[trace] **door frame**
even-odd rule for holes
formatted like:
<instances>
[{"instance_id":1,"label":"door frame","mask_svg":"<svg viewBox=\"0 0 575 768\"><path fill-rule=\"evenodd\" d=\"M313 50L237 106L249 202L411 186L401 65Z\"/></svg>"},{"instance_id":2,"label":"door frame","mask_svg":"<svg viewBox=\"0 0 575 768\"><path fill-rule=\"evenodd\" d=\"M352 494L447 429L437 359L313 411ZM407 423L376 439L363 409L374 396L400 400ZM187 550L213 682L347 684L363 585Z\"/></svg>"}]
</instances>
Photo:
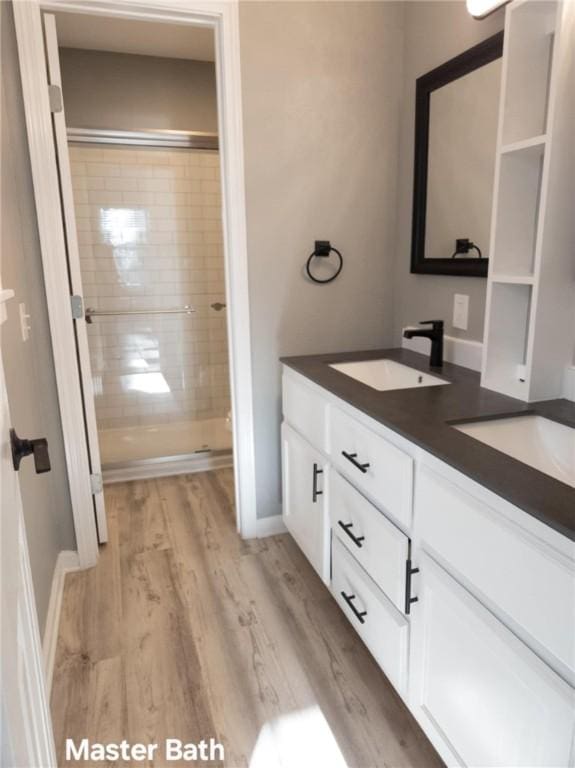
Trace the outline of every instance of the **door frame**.
<instances>
[{"instance_id":1,"label":"door frame","mask_svg":"<svg viewBox=\"0 0 575 768\"><path fill-rule=\"evenodd\" d=\"M220 142L220 163L229 356L232 409L237 530L243 538L256 537L255 464L249 300L239 34L239 5L237 0L75 0L28 0L14 3L14 10L27 128L51 335L71 497L80 567L90 567L97 562L98 546L90 480L89 458L84 427L82 395L71 311L64 231L61 214L57 165L50 112L41 15L42 11L69 12L210 27L215 32L218 123Z\"/></svg>"}]
</instances>

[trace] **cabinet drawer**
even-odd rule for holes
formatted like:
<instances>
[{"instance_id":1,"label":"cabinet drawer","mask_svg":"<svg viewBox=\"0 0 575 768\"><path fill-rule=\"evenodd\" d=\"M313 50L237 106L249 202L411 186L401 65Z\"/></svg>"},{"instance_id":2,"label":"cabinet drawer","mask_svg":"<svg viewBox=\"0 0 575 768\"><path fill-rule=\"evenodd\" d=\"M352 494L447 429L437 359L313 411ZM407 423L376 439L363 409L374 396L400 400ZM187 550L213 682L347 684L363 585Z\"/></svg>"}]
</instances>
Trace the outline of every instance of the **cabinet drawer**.
<instances>
[{"instance_id":1,"label":"cabinet drawer","mask_svg":"<svg viewBox=\"0 0 575 768\"><path fill-rule=\"evenodd\" d=\"M336 472L332 470L329 481L330 516L333 533L352 554L377 584L400 610L404 611L405 595L405 571L409 550L409 539L351 485Z\"/></svg>"},{"instance_id":2,"label":"cabinet drawer","mask_svg":"<svg viewBox=\"0 0 575 768\"><path fill-rule=\"evenodd\" d=\"M524 637L529 635L553 657L564 671L575 671L575 572L572 563L485 503L426 466L422 466L418 476L416 499L417 536L425 549L437 555L474 588L480 592L498 609L506 615L506 621Z\"/></svg>"},{"instance_id":3,"label":"cabinet drawer","mask_svg":"<svg viewBox=\"0 0 575 768\"><path fill-rule=\"evenodd\" d=\"M454 579L428 556L423 555L420 562L419 601L412 612L409 704L448 765L459 764L467 766L543 766L556 768L569 766L575 722L575 695L572 689Z\"/></svg>"},{"instance_id":4,"label":"cabinet drawer","mask_svg":"<svg viewBox=\"0 0 575 768\"><path fill-rule=\"evenodd\" d=\"M375 502L383 507L387 513L409 529L411 524L412 514L412 491L413 461L411 457L339 409L331 408L329 415L329 441L332 460L342 473Z\"/></svg>"},{"instance_id":5,"label":"cabinet drawer","mask_svg":"<svg viewBox=\"0 0 575 768\"><path fill-rule=\"evenodd\" d=\"M282 402L284 419L312 444L316 448L326 453L326 420L327 404L323 397L294 376L284 372L282 382Z\"/></svg>"},{"instance_id":6,"label":"cabinet drawer","mask_svg":"<svg viewBox=\"0 0 575 768\"><path fill-rule=\"evenodd\" d=\"M334 538L332 557L332 591L336 600L388 678L398 690L403 693L406 685L408 635L408 624L405 618L367 575L338 540Z\"/></svg>"}]
</instances>

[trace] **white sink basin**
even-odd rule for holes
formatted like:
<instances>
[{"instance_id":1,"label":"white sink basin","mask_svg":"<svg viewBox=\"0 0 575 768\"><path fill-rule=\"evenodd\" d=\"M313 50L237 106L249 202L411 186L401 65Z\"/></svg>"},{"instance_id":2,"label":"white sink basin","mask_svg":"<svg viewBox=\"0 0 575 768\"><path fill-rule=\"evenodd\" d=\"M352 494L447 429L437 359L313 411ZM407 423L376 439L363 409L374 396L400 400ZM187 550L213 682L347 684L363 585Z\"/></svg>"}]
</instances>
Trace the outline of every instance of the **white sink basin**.
<instances>
[{"instance_id":1,"label":"white sink basin","mask_svg":"<svg viewBox=\"0 0 575 768\"><path fill-rule=\"evenodd\" d=\"M330 367L379 391L433 386L449 384L449 382L432 375L424 373L412 368L388 359L376 359L364 361L330 364Z\"/></svg>"},{"instance_id":2,"label":"white sink basin","mask_svg":"<svg viewBox=\"0 0 575 768\"><path fill-rule=\"evenodd\" d=\"M456 425L456 429L490 446L575 488L575 429L537 415L527 415L479 422Z\"/></svg>"}]
</instances>

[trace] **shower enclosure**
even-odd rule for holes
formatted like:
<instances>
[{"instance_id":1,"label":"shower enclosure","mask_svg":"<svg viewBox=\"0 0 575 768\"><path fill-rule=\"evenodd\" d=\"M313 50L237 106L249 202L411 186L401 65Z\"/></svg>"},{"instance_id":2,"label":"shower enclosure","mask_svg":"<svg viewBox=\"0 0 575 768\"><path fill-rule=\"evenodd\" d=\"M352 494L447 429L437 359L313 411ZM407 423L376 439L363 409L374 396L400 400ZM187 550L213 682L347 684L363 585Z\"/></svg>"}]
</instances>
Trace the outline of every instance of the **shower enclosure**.
<instances>
[{"instance_id":1,"label":"shower enclosure","mask_svg":"<svg viewBox=\"0 0 575 768\"><path fill-rule=\"evenodd\" d=\"M219 169L217 137L203 133L93 131L69 129L68 133L84 298L103 472L120 469L129 476L130 467L159 474L163 463L181 462L182 470L191 471L199 458L217 457L220 465L231 459L232 444Z\"/></svg>"}]
</instances>

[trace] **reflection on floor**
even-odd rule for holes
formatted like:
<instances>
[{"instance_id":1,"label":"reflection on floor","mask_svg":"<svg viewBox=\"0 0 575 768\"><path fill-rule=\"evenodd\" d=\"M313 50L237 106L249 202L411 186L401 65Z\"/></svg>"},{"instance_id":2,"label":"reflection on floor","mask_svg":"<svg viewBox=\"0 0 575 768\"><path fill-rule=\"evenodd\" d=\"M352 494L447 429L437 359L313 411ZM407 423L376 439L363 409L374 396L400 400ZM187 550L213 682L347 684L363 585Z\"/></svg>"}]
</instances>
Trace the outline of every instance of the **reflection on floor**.
<instances>
[{"instance_id":1,"label":"reflection on floor","mask_svg":"<svg viewBox=\"0 0 575 768\"><path fill-rule=\"evenodd\" d=\"M159 425L116 428L100 430L98 434L103 467L130 461L191 454L196 451L209 449L213 451L231 450L232 446L231 422L224 417L188 422L173 422Z\"/></svg>"},{"instance_id":2,"label":"reflection on floor","mask_svg":"<svg viewBox=\"0 0 575 768\"><path fill-rule=\"evenodd\" d=\"M60 766L82 764L64 761L65 737L102 742L161 743L154 766L167 766L161 751L166 737L191 742L214 737L225 746L225 766L232 768L370 768L408 766L439 768L441 763L413 719L289 535L242 542L236 534L233 507L233 471L220 471L114 485L106 488L110 538L95 569L67 575L51 701Z\"/></svg>"}]
</instances>

